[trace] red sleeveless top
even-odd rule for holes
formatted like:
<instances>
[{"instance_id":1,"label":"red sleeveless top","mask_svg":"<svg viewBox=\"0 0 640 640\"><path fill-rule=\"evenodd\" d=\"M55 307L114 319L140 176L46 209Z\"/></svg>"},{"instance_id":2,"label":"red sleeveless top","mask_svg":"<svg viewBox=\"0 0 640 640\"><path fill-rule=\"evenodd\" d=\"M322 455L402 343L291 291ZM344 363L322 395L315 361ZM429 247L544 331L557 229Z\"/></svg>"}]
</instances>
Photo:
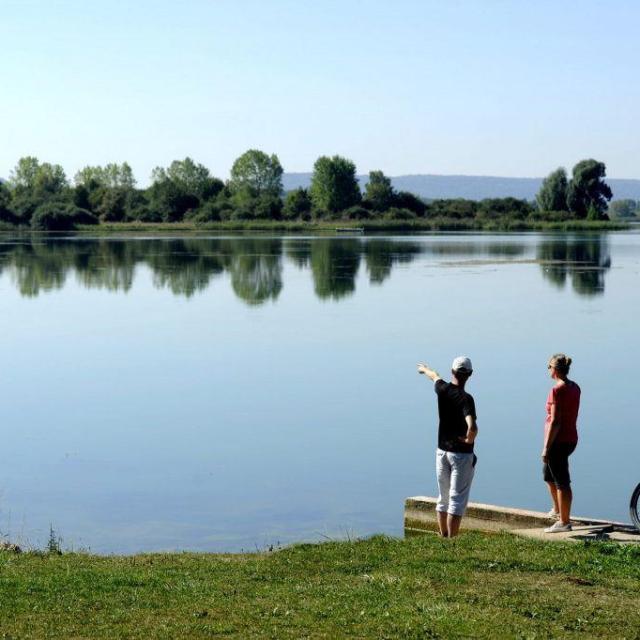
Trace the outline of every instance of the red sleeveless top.
<instances>
[{"instance_id":1,"label":"red sleeveless top","mask_svg":"<svg viewBox=\"0 0 640 640\"><path fill-rule=\"evenodd\" d=\"M559 418L560 427L558 433L554 442L570 444L577 444L578 440L577 425L577 419L579 410L581 390L579 386L573 381L570 381L553 387L549 392L546 403L546 414L545 427L549 427L551 423L551 408L554 403L556 406L556 414Z\"/></svg>"}]
</instances>

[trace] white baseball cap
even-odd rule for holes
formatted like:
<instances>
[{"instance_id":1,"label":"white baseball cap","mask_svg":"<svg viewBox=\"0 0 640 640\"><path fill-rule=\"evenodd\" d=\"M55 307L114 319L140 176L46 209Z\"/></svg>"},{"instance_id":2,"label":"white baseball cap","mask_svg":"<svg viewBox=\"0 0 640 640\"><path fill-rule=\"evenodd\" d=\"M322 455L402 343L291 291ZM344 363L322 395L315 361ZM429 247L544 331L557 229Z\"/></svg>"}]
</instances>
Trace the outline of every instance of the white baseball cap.
<instances>
[{"instance_id":1,"label":"white baseball cap","mask_svg":"<svg viewBox=\"0 0 640 640\"><path fill-rule=\"evenodd\" d=\"M472 372L473 370L471 361L468 357L464 356L459 356L454 359L451 367L452 371L461 371Z\"/></svg>"}]
</instances>

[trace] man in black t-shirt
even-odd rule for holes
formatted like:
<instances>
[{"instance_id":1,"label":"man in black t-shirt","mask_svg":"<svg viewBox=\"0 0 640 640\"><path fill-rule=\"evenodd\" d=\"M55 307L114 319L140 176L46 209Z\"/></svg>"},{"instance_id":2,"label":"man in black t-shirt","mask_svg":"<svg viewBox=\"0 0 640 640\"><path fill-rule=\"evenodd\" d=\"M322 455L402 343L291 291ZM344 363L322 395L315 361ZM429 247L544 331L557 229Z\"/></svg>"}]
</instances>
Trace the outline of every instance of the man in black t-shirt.
<instances>
[{"instance_id":1,"label":"man in black t-shirt","mask_svg":"<svg viewBox=\"0 0 640 640\"><path fill-rule=\"evenodd\" d=\"M439 489L439 496L436 508L439 529L442 537L453 537L457 534L468 502L470 490L475 468L474 442L478 432L474 399L464 388L473 371L471 362L468 357L461 356L454 359L452 366L452 382L446 383L438 373L424 364L418 364L418 372L425 375L435 383L434 389L438 397L439 425L438 434L438 446L436 454L436 466Z\"/></svg>"}]
</instances>

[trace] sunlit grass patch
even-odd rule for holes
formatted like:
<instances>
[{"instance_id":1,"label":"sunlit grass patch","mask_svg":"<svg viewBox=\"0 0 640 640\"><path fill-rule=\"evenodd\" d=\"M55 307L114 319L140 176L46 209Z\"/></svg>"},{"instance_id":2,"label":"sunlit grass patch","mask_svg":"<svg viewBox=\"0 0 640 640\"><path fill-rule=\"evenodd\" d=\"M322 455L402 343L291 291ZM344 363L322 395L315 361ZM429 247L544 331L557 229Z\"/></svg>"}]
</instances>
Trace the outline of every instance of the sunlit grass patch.
<instances>
[{"instance_id":1,"label":"sunlit grass patch","mask_svg":"<svg viewBox=\"0 0 640 640\"><path fill-rule=\"evenodd\" d=\"M315 638L363 637L372 638L471 637L637 637L640 621L637 600L640 583L640 550L604 543L571 544L538 542L509 536L466 533L456 540L443 540L432 535L401 540L378 536L368 540L292 546L277 552L230 555L202 554L160 554L102 557L78 554L0 554L0 630L8 637L44 637L149 638L158 637Z\"/></svg>"}]
</instances>

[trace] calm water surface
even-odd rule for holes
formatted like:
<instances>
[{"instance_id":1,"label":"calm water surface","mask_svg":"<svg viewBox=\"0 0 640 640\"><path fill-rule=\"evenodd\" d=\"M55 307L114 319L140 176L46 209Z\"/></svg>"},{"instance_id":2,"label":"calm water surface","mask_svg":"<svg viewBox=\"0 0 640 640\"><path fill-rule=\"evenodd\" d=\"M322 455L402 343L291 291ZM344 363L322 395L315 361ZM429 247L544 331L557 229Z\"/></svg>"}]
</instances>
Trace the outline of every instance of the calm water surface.
<instances>
[{"instance_id":1,"label":"calm water surface","mask_svg":"<svg viewBox=\"0 0 640 640\"><path fill-rule=\"evenodd\" d=\"M627 498L640 477L636 368L640 360L639 329L640 234L600 235L453 235L337 238L225 237L154 239L44 239L0 237L0 461L0 533L26 545L44 545L52 525L67 546L101 552L178 549L235 551L294 541L401 532L403 499L408 495L436 495L433 465L437 418L433 388L414 368L423 359L445 374L453 356L463 353L472 357L476 371L469 388L476 398L479 418L478 465L472 500L537 509L548 509L539 463L549 354L563 350L574 358L573 376L583 387L579 448L572 458L576 513L626 520Z\"/></svg>"}]
</instances>

